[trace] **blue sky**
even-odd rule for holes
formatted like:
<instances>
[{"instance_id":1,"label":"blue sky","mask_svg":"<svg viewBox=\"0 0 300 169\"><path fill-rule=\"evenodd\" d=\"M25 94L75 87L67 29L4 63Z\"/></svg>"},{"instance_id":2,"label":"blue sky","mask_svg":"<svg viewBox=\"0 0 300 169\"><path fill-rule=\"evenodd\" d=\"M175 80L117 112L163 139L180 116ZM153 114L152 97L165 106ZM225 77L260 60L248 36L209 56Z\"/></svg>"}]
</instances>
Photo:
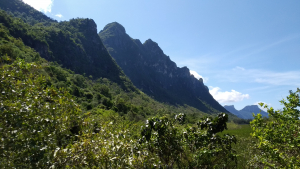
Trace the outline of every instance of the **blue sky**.
<instances>
[{"instance_id":1,"label":"blue sky","mask_svg":"<svg viewBox=\"0 0 300 169\"><path fill-rule=\"evenodd\" d=\"M143 42L149 38L158 43L164 52L180 67L187 66L195 76L203 77L205 85L209 86L211 94L223 105L234 105L238 110L248 105L264 102L276 109L283 108L279 101L287 96L289 90L295 91L300 85L300 0L283 1L277 0L268 1L254 0L235 0L227 1L217 0L213 1L207 0L191 0L187 1L177 0L153 0L149 1L137 0L91 0L87 1L79 0L22 0L54 19L61 21L73 18L91 18L95 20L99 32L107 24L115 21L123 25L130 36L135 39L139 39Z\"/></svg>"}]
</instances>

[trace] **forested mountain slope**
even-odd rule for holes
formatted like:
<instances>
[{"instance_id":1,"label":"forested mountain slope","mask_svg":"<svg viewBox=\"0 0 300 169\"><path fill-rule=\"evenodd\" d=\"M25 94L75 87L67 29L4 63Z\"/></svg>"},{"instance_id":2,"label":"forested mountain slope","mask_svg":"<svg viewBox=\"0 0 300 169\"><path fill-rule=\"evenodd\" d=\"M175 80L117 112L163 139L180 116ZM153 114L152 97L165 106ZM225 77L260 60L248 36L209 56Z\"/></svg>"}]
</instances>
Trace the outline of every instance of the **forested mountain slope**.
<instances>
[{"instance_id":1,"label":"forested mountain slope","mask_svg":"<svg viewBox=\"0 0 300 169\"><path fill-rule=\"evenodd\" d=\"M123 69L124 73L130 78L134 85L147 94L154 97L157 101L165 102L176 105L182 105L186 104L195 107L204 112L216 113L217 112L227 112L210 94L208 88L203 83L203 79L197 79L192 75L190 73L187 67L180 68L166 55L164 53L157 43L149 39L143 44L137 39L132 39L126 32L124 27L115 21L114 23L107 24L99 34L102 40L112 57L114 57L119 66Z\"/></svg>"},{"instance_id":2,"label":"forested mountain slope","mask_svg":"<svg viewBox=\"0 0 300 169\"><path fill-rule=\"evenodd\" d=\"M28 46L24 44L21 38L15 38L10 32L14 33L16 25L14 24L19 22L23 24L19 19L8 16L4 11L0 11L0 18L5 18L11 21L12 27L7 27L0 23L0 67L10 64L17 59L23 59L25 63L33 63L41 67L35 74L43 77L44 85L53 87L57 89L63 89L69 92L73 96L76 103L80 105L82 113L89 112L91 116L101 114L107 111L113 114L116 113L126 119L128 118L132 121L141 121L148 117L156 115L163 115L167 117L174 117L176 114L184 112L187 114L187 122L194 122L206 114L195 108L187 106L180 106L176 107L157 102L150 97L136 89L121 71L118 73L124 78L120 81L113 81L114 79L109 76L96 78L88 77L80 74L76 74L71 70L63 68L58 64L54 62L50 62L40 57L40 53ZM105 67L105 64L100 66Z\"/></svg>"},{"instance_id":3,"label":"forested mountain slope","mask_svg":"<svg viewBox=\"0 0 300 169\"><path fill-rule=\"evenodd\" d=\"M299 129L299 98L300 88L294 94L291 90L286 100L280 102L286 106L282 111L274 111L273 108L268 109L270 119L263 119L259 114L251 123L255 140L236 137L223 131L227 129L228 117L234 121L238 118L229 113L208 114L186 104L182 105L178 104L174 105L159 102L137 89L125 75L106 50L95 31L95 23L90 19L73 19L69 22L58 23L52 20L35 18L35 11L20 0L5 0L8 5L17 5L12 9L29 9L29 13L16 14L0 10L0 168L150 168L237 168L239 162L243 167L249 165L254 168L300 168L299 145L300 136ZM167 58L158 56L159 63L144 59L145 65L149 63L157 65L159 71L175 71L179 69L182 74L175 74L183 79L189 77L187 68L180 69ZM144 44L134 41L147 52L162 53L157 44L151 41ZM220 112L206 104L209 113ZM242 145L243 151L239 152L236 144ZM142 71L149 71L156 76L156 71L148 69ZM229 126L238 128L234 123ZM199 85L206 86L197 82L195 86ZM163 70L161 64L167 67ZM186 82L186 86L192 85Z\"/></svg>"},{"instance_id":4,"label":"forested mountain slope","mask_svg":"<svg viewBox=\"0 0 300 169\"><path fill-rule=\"evenodd\" d=\"M5 27L9 28L10 34L16 38L21 38L24 43L37 51L41 56L49 61L54 61L66 68L70 69L76 73L80 74L90 75L94 78L107 78L121 85L125 88L126 84L132 90L135 90L129 79L125 75L106 50L97 34L96 25L92 19L73 19L69 22L59 22L61 23L50 22L46 25L40 24L36 24L32 26L22 21L23 20L14 19L3 10L0 15L0 21Z\"/></svg>"},{"instance_id":5,"label":"forested mountain slope","mask_svg":"<svg viewBox=\"0 0 300 169\"><path fill-rule=\"evenodd\" d=\"M37 63L46 65L45 69L51 78L47 83L58 88L66 88L76 99L77 103L79 103L84 111L91 111L96 112L100 109L112 110L122 115L130 116L130 118L137 120L141 120L156 114L172 116L177 113L184 112L188 114L188 119L194 121L207 113L187 105L181 106L173 106L157 102L141 92L134 86L109 54L99 38L94 21L90 19L73 19L68 22L63 22L57 23L50 20L32 25L25 23L22 19L15 17L5 11L0 11L0 20L3 31L1 35L2 40L1 43L0 53L2 57L6 56L12 59L22 58L27 62L35 61L40 56L50 62L42 63ZM2 36L7 36L18 39L16 43L21 43L32 48L35 52L30 56L31 52L20 52L19 46L9 42L10 41ZM20 6L30 9L30 12L35 10L25 4ZM22 1L14 0L17 5ZM33 20L35 15L28 14ZM229 118L234 118L231 114ZM19 9L18 5L15 9Z\"/></svg>"},{"instance_id":6,"label":"forested mountain slope","mask_svg":"<svg viewBox=\"0 0 300 169\"><path fill-rule=\"evenodd\" d=\"M221 112L227 112L223 107L218 104L208 92L208 88L199 80L190 75L188 68L179 68L163 52L155 42L148 40L142 45L139 40L132 40L126 33L124 28L117 23L109 24L102 33L105 37L101 36L104 42L108 42L110 39L125 44L125 46L121 44L114 46L113 53L112 48L107 45L105 47L97 33L96 24L92 19L83 19L79 18L68 21L58 23L18 0L13 0L8 2L2 0L2 8L9 12L0 11L0 21L4 26L8 28L10 33L13 37L22 39L24 44L36 50L40 55L48 61L56 62L64 68L72 70L75 73L83 75L92 79L105 78L121 86L124 91L137 91L134 85L160 102L171 103L172 105L185 107L190 106L194 107L202 112L214 114ZM115 57L118 63L131 79L129 80L115 61L110 55ZM11 14L23 18L21 19L13 18ZM26 23L28 17L34 22ZM115 56L117 52L119 55Z\"/></svg>"},{"instance_id":7,"label":"forested mountain slope","mask_svg":"<svg viewBox=\"0 0 300 169\"><path fill-rule=\"evenodd\" d=\"M25 22L32 25L39 23L58 22L54 20L45 15L41 12L31 7L20 0L0 0L0 9L4 10L12 16L20 18Z\"/></svg>"}]
</instances>

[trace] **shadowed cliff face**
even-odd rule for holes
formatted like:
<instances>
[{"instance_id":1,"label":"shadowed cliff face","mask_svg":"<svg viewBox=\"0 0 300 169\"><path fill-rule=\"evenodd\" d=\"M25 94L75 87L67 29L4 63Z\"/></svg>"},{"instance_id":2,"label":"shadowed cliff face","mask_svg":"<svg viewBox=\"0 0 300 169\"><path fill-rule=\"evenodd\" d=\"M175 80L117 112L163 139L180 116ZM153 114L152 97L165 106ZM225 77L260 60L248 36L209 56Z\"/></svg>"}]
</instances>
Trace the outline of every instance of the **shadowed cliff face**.
<instances>
[{"instance_id":1,"label":"shadowed cliff face","mask_svg":"<svg viewBox=\"0 0 300 169\"><path fill-rule=\"evenodd\" d=\"M207 87L203 83L202 79L197 79L191 75L187 67L179 68L174 62L170 60L169 56L165 55L162 49L158 45L157 43L149 39L142 44L139 39L132 39L126 32L123 26L115 22L106 25L102 31L100 31L99 35L103 43L106 47L108 51L125 73L138 88L149 95L154 97L157 100L163 102L167 102L171 104L178 104L182 105L186 104L195 107L204 112L212 113L223 112L227 112L210 94Z\"/></svg>"},{"instance_id":2,"label":"shadowed cliff face","mask_svg":"<svg viewBox=\"0 0 300 169\"><path fill-rule=\"evenodd\" d=\"M64 66L73 70L77 73L91 75L94 77L118 78L121 71L111 57L102 43L101 40L97 34L97 30L95 22L91 19L74 19L67 22L61 22L56 26L61 30L56 32L51 31L51 36L47 40L49 45L49 49L53 52L53 58L50 58L47 60L56 61Z\"/></svg>"}]
</instances>

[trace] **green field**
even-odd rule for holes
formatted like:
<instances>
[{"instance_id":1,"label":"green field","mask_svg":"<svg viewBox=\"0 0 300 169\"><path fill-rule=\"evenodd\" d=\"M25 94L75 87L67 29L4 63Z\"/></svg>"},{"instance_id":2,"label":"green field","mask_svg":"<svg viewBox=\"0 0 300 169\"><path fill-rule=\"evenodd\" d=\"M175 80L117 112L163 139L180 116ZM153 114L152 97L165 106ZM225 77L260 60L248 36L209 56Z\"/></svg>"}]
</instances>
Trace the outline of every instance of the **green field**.
<instances>
[{"instance_id":1,"label":"green field","mask_svg":"<svg viewBox=\"0 0 300 169\"><path fill-rule=\"evenodd\" d=\"M250 134L251 134L252 130L250 126L251 125L243 124L245 125L240 125L232 123L228 123L228 130L223 131L222 134L226 134L235 135L237 139L237 144L234 144L233 147L237 152L238 156L238 168L248 168L247 163L247 161L251 159L251 152L253 151L251 147L252 147L254 141L255 141Z\"/></svg>"},{"instance_id":2,"label":"green field","mask_svg":"<svg viewBox=\"0 0 300 169\"><path fill-rule=\"evenodd\" d=\"M228 130L226 130L221 133L226 134L234 135L238 137L247 138L251 137L250 133L252 132L250 125L246 124L240 125L232 123L229 123L227 124Z\"/></svg>"}]
</instances>

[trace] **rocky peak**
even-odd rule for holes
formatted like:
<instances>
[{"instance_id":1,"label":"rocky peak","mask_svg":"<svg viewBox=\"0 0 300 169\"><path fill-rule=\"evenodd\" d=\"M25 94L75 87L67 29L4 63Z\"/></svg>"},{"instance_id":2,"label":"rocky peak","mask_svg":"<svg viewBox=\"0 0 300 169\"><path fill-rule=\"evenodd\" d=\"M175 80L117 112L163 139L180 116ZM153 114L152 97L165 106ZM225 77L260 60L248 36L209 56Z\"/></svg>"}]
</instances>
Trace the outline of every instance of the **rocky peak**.
<instances>
[{"instance_id":1,"label":"rocky peak","mask_svg":"<svg viewBox=\"0 0 300 169\"><path fill-rule=\"evenodd\" d=\"M83 23L81 24L86 25L87 31L88 31L94 34L97 34L97 25L94 21L93 19L86 19L81 22Z\"/></svg>"},{"instance_id":2,"label":"rocky peak","mask_svg":"<svg viewBox=\"0 0 300 169\"><path fill-rule=\"evenodd\" d=\"M231 113L241 118L244 118L239 111L235 109L234 105L225 105L224 108Z\"/></svg>"},{"instance_id":3,"label":"rocky peak","mask_svg":"<svg viewBox=\"0 0 300 169\"><path fill-rule=\"evenodd\" d=\"M235 105L224 105L224 108L228 110L237 111L235 107L233 106Z\"/></svg>"},{"instance_id":4,"label":"rocky peak","mask_svg":"<svg viewBox=\"0 0 300 169\"><path fill-rule=\"evenodd\" d=\"M104 32L106 31L111 33L115 35L122 35L126 34L126 31L124 27L120 24L116 22L112 22L112 23L107 24L102 31L99 31L101 32L99 33Z\"/></svg>"},{"instance_id":5,"label":"rocky peak","mask_svg":"<svg viewBox=\"0 0 300 169\"><path fill-rule=\"evenodd\" d=\"M138 39L133 39L133 40L136 44L137 45L140 47L143 46L140 40Z\"/></svg>"},{"instance_id":6,"label":"rocky peak","mask_svg":"<svg viewBox=\"0 0 300 169\"><path fill-rule=\"evenodd\" d=\"M223 106L226 107L235 108L234 105L227 105Z\"/></svg>"},{"instance_id":7,"label":"rocky peak","mask_svg":"<svg viewBox=\"0 0 300 169\"><path fill-rule=\"evenodd\" d=\"M163 53L162 49L158 46L158 44L150 39L147 40L143 43L145 44L143 44L146 49L156 54L163 54Z\"/></svg>"},{"instance_id":8,"label":"rocky peak","mask_svg":"<svg viewBox=\"0 0 300 169\"><path fill-rule=\"evenodd\" d=\"M79 31L86 32L90 34L97 34L97 26L93 19L89 19L88 18L84 19L72 19L70 20L70 24L76 28L80 29L79 30Z\"/></svg>"},{"instance_id":9,"label":"rocky peak","mask_svg":"<svg viewBox=\"0 0 300 169\"><path fill-rule=\"evenodd\" d=\"M227 112L210 94L207 87L202 82L190 75L190 70L186 67L178 68L176 64L165 54L158 44L150 39L146 40L142 45L138 39L132 38L126 34L124 27L117 23L109 23L99 34L99 35L103 43L109 51L112 57L114 57L116 61L126 74L136 86L144 92L152 96L159 101L165 102L176 105L188 105L193 106L204 112ZM207 105L203 104L204 101Z\"/></svg>"},{"instance_id":10,"label":"rocky peak","mask_svg":"<svg viewBox=\"0 0 300 169\"><path fill-rule=\"evenodd\" d=\"M179 75L182 77L188 77L192 76L190 73L189 69L185 66L181 68L179 68Z\"/></svg>"},{"instance_id":11,"label":"rocky peak","mask_svg":"<svg viewBox=\"0 0 300 169\"><path fill-rule=\"evenodd\" d=\"M262 110L257 106L259 105L249 105L245 107L241 110L244 111L250 111L257 112L258 110L258 112Z\"/></svg>"}]
</instances>

